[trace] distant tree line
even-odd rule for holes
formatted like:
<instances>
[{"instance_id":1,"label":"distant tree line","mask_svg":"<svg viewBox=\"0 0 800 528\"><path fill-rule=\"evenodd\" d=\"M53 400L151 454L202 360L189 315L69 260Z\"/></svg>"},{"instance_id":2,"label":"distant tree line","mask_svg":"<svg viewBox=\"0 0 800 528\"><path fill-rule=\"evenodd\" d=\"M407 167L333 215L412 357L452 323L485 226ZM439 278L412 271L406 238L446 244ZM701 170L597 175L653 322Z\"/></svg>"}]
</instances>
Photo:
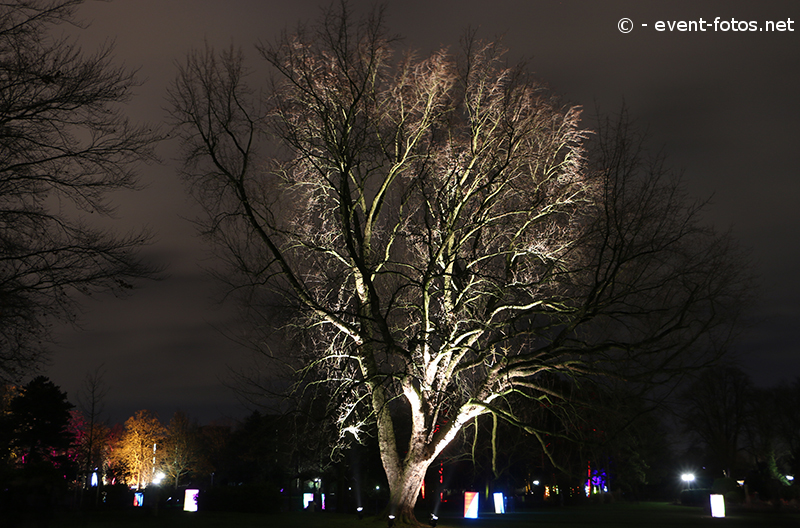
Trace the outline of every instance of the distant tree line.
<instances>
[{"instance_id":1,"label":"distant tree line","mask_svg":"<svg viewBox=\"0 0 800 528\"><path fill-rule=\"evenodd\" d=\"M689 444L685 446L684 459L711 479L723 477L748 483L748 493L758 493L759 499L800 498L794 479L800 472L800 379L765 388L755 386L747 373L736 367L704 370L689 386L678 400L678 415Z\"/></svg>"},{"instance_id":2,"label":"distant tree line","mask_svg":"<svg viewBox=\"0 0 800 528\"><path fill-rule=\"evenodd\" d=\"M66 393L47 378L38 376L24 386L4 385L0 402L0 480L5 486L3 507L10 507L16 493L26 497L32 490L47 489L65 506L90 508L103 506L120 489L145 490L176 490L190 485L205 488L251 486L267 488L276 503L280 489L293 485L299 490L305 481L319 478L330 464L326 437L299 434L308 428L297 415L275 416L254 412L238 424L200 425L178 410L166 424L156 414L146 410L139 410L122 424L109 424L97 410L103 408L103 402L94 398L105 392L96 372L89 376L79 395L77 407L68 400Z\"/></svg>"},{"instance_id":3,"label":"distant tree line","mask_svg":"<svg viewBox=\"0 0 800 528\"><path fill-rule=\"evenodd\" d=\"M386 479L379 464L377 443L372 438L346 452L333 450L335 444L321 429L319 435L308 434L310 423L317 423L313 413L265 414L256 410L238 423L201 425L177 411L166 425L149 410L138 411L123 424L111 424L99 417L91 418L86 396L97 385L85 384L77 408L60 388L41 375L23 386L4 386L0 403L0 479L4 484L2 508L8 509L18 495L51 494L37 500L66 507L106 507L123 505L110 499L121 490L156 490L162 501L182 487L200 487L210 509L298 509L302 492L328 493L328 507L350 512L360 503L382 508L388 500ZM501 421L474 420L434 464L425 480L425 500L432 503L469 489L499 491L516 498L520 505L541 503L545 498L561 501L585 500L588 486L590 495L636 498L672 498L678 491L678 473L693 469L709 488L715 480L744 481L751 496L760 500L791 499L798 494L792 478L800 468L800 419L796 412L800 399L800 380L767 388L756 388L742 370L732 367L705 371L688 384L671 409L681 427L680 436L672 438L667 425L641 401L620 393L618 400L605 405L618 411L597 417L589 407L575 425L583 441L578 443L554 436L548 439L559 464L554 465L530 435Z\"/></svg>"}]
</instances>

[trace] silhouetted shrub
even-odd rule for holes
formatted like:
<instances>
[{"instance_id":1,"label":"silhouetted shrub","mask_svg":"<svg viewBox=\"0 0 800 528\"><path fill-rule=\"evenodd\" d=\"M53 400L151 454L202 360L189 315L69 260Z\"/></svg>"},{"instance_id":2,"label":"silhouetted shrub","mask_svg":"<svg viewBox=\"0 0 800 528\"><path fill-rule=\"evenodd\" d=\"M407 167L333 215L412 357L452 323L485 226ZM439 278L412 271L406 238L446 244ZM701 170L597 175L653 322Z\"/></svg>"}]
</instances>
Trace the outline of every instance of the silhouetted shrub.
<instances>
[{"instance_id":1,"label":"silhouetted shrub","mask_svg":"<svg viewBox=\"0 0 800 528\"><path fill-rule=\"evenodd\" d=\"M744 489L737 484L737 482L730 478L719 478L714 481L712 488L712 492L716 494L720 494L724 496L726 504L741 504L744 500Z\"/></svg>"},{"instance_id":2,"label":"silhouetted shrub","mask_svg":"<svg viewBox=\"0 0 800 528\"><path fill-rule=\"evenodd\" d=\"M709 497L712 491L709 489L685 489L680 494L680 503L684 505L695 506L704 506L709 504Z\"/></svg>"}]
</instances>

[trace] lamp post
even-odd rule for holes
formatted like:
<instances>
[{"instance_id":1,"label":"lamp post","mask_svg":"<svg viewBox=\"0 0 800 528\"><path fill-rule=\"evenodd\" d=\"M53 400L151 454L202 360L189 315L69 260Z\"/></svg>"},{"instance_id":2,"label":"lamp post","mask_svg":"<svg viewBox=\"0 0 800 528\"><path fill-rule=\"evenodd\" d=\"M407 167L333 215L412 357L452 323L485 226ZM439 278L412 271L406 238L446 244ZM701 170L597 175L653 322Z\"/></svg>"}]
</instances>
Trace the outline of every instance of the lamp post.
<instances>
[{"instance_id":1,"label":"lamp post","mask_svg":"<svg viewBox=\"0 0 800 528\"><path fill-rule=\"evenodd\" d=\"M694 498L690 492L692 483L695 481L695 475L691 473L685 473L681 475L681 480L685 486L680 498L682 503L685 499L689 503L694 503Z\"/></svg>"}]
</instances>

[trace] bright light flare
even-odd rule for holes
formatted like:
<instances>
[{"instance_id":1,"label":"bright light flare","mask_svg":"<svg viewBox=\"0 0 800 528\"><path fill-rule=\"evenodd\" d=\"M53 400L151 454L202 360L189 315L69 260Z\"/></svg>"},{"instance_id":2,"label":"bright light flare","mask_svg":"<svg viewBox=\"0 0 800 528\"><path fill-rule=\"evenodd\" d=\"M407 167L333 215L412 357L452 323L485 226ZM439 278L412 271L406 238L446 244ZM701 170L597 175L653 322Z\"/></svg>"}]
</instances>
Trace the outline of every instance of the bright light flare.
<instances>
[{"instance_id":1,"label":"bright light flare","mask_svg":"<svg viewBox=\"0 0 800 528\"><path fill-rule=\"evenodd\" d=\"M681 475L681 479L683 482L690 483L695 481L695 475L691 473L685 473Z\"/></svg>"}]
</instances>

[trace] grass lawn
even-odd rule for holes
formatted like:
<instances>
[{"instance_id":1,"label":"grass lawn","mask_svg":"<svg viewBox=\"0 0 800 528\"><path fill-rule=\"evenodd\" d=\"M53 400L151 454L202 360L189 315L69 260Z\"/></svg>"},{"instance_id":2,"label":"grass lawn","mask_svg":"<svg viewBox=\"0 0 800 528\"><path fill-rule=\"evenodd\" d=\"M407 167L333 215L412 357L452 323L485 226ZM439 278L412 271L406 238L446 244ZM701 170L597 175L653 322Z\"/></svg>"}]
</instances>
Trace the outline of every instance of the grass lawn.
<instances>
[{"instance_id":1,"label":"grass lawn","mask_svg":"<svg viewBox=\"0 0 800 528\"><path fill-rule=\"evenodd\" d=\"M620 527L666 528L701 527L728 528L753 527L800 527L800 514L787 512L740 510L729 511L725 519L714 519L701 508L679 506L662 503L618 503L606 505L557 508L548 508L504 515L487 514L475 520L442 515L437 525L442 528L567 528ZM381 528L387 525L385 520L366 517L360 521L353 515L326 513L296 513L271 515L206 512L187 513L164 510L157 515L142 511L130 512L102 512L84 515L67 514L56 517L50 525L54 528L152 528L346 528ZM421 512L417 518L428 520Z\"/></svg>"}]
</instances>

